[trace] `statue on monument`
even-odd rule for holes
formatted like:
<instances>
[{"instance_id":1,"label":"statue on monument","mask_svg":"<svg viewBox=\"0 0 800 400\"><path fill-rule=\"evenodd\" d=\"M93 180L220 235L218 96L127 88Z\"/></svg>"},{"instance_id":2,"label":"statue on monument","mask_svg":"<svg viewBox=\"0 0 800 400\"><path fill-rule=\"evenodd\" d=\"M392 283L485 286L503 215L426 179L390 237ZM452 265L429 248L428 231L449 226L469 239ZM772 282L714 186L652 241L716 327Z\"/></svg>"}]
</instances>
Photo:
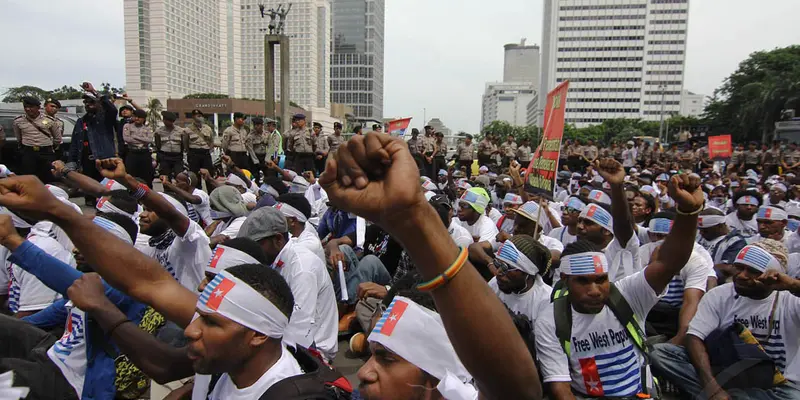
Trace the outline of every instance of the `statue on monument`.
<instances>
[{"instance_id":1,"label":"statue on monument","mask_svg":"<svg viewBox=\"0 0 800 400\"><path fill-rule=\"evenodd\" d=\"M270 20L268 27L269 31L269 34L274 34L277 28L276 20L279 14L280 13L273 8L269 8L271 9L265 11L265 5L259 3L259 7L261 14L262 18L269 16Z\"/></svg>"},{"instance_id":2,"label":"statue on monument","mask_svg":"<svg viewBox=\"0 0 800 400\"><path fill-rule=\"evenodd\" d=\"M276 31L277 34L283 34L284 25L285 25L286 16L292 7L292 3L288 3L288 8L283 9L283 4L279 4L278 9L276 10L279 17L279 20Z\"/></svg>"}]
</instances>

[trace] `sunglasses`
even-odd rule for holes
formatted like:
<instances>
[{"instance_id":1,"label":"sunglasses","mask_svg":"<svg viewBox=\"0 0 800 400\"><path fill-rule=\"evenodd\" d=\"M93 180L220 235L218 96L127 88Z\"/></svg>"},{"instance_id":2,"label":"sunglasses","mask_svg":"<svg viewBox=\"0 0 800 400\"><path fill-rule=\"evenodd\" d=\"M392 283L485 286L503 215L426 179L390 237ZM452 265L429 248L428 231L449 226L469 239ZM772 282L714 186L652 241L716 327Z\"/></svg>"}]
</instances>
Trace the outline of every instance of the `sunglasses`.
<instances>
[{"instance_id":1,"label":"sunglasses","mask_svg":"<svg viewBox=\"0 0 800 400\"><path fill-rule=\"evenodd\" d=\"M566 206L562 206L562 211L568 213L579 213L582 211L580 210L572 207Z\"/></svg>"},{"instance_id":2,"label":"sunglasses","mask_svg":"<svg viewBox=\"0 0 800 400\"><path fill-rule=\"evenodd\" d=\"M494 264L498 271L498 275L504 275L508 273L513 270L514 270L508 263L498 258L494 258L493 260L493 264Z\"/></svg>"}]
</instances>

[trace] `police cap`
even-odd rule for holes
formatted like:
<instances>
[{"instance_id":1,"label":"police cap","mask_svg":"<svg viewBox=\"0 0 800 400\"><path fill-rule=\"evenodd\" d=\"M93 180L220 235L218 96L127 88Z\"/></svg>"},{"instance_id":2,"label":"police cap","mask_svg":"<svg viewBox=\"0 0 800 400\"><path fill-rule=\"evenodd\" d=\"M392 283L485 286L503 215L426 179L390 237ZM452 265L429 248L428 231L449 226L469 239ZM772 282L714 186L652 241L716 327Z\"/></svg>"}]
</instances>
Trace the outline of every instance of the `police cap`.
<instances>
[{"instance_id":1,"label":"police cap","mask_svg":"<svg viewBox=\"0 0 800 400\"><path fill-rule=\"evenodd\" d=\"M169 111L162 111L161 114L163 119L166 120L173 121L177 120L177 114L173 112Z\"/></svg>"},{"instance_id":2,"label":"police cap","mask_svg":"<svg viewBox=\"0 0 800 400\"><path fill-rule=\"evenodd\" d=\"M26 96L21 99L23 104L23 106L32 106L39 107L42 105L41 104L40 100L34 97L30 96Z\"/></svg>"},{"instance_id":3,"label":"police cap","mask_svg":"<svg viewBox=\"0 0 800 400\"><path fill-rule=\"evenodd\" d=\"M56 99L49 98L45 100L45 105L50 103L54 104L57 108L61 108L61 106L60 102Z\"/></svg>"},{"instance_id":4,"label":"police cap","mask_svg":"<svg viewBox=\"0 0 800 400\"><path fill-rule=\"evenodd\" d=\"M342 128L342 124L339 122L334 122L333 126L335 127L333 128Z\"/></svg>"},{"instance_id":5,"label":"police cap","mask_svg":"<svg viewBox=\"0 0 800 400\"><path fill-rule=\"evenodd\" d=\"M252 123L255 125L263 125L264 123L264 122L263 118L257 117L256 117L252 119Z\"/></svg>"},{"instance_id":6,"label":"police cap","mask_svg":"<svg viewBox=\"0 0 800 400\"><path fill-rule=\"evenodd\" d=\"M315 122L311 125L314 127L318 127L322 128L322 124L318 122Z\"/></svg>"},{"instance_id":7,"label":"police cap","mask_svg":"<svg viewBox=\"0 0 800 400\"><path fill-rule=\"evenodd\" d=\"M235 112L233 116L234 119L243 119L245 117L243 113L239 112Z\"/></svg>"},{"instance_id":8,"label":"police cap","mask_svg":"<svg viewBox=\"0 0 800 400\"><path fill-rule=\"evenodd\" d=\"M141 118L146 118L147 116L147 114L145 110L138 109L133 111L133 115L136 117Z\"/></svg>"},{"instance_id":9,"label":"police cap","mask_svg":"<svg viewBox=\"0 0 800 400\"><path fill-rule=\"evenodd\" d=\"M191 115L194 116L198 115L203 116L204 116L203 112L197 109L195 109L191 111Z\"/></svg>"},{"instance_id":10,"label":"police cap","mask_svg":"<svg viewBox=\"0 0 800 400\"><path fill-rule=\"evenodd\" d=\"M293 115L292 120L305 120L306 118L306 116L304 114L300 113Z\"/></svg>"}]
</instances>

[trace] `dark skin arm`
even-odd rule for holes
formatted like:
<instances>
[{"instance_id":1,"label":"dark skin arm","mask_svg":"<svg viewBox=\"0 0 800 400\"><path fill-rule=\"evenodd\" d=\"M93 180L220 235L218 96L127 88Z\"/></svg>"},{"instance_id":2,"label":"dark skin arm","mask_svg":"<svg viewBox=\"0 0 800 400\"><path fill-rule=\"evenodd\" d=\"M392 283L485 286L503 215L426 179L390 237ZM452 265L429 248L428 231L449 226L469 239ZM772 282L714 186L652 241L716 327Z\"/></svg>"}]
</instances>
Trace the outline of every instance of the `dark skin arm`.
<instances>
[{"instance_id":1,"label":"dark skin arm","mask_svg":"<svg viewBox=\"0 0 800 400\"><path fill-rule=\"evenodd\" d=\"M339 148L334 157L330 157L320 181L334 206L356 214L376 223L401 243L411 257L424 279L429 280L441 273L458 257L459 249L449 237L446 227L422 194L417 167L404 141L387 135L369 133L363 136L355 136ZM475 268L467 261L461 271L445 285L431 292L455 350L461 360L476 380L486 398L540 399L542 390L535 364L524 342L517 332L504 306L489 288ZM492 348L489 352L478 349ZM369 178L365 171L371 171Z\"/></svg>"},{"instance_id":2,"label":"dark skin arm","mask_svg":"<svg viewBox=\"0 0 800 400\"><path fill-rule=\"evenodd\" d=\"M110 195L111 190L110 190L96 180L76 171L71 171L65 174L64 173L65 164L62 161L58 160L52 163L53 167L52 172L54 176L62 178L64 182L81 190L83 193L99 197Z\"/></svg>"},{"instance_id":3,"label":"dark skin arm","mask_svg":"<svg viewBox=\"0 0 800 400\"><path fill-rule=\"evenodd\" d=\"M113 328L112 337L113 341L128 358L147 375L161 384L188 377L194 374L191 361L186 355L185 348L176 348L160 341L131 322L119 323L127 320L127 316L114 305L104 294L104 287L99 275L92 273L84 275L73 283L68 292L70 300L79 308L90 314L93 320L98 323L106 334Z\"/></svg>"},{"instance_id":4,"label":"dark skin arm","mask_svg":"<svg viewBox=\"0 0 800 400\"><path fill-rule=\"evenodd\" d=\"M286 171L282 169L275 163L271 161L267 160L264 165L263 169L265 176L268 174L273 175L271 174L276 174L281 177L284 181L291 181L292 179L291 175Z\"/></svg>"},{"instance_id":5,"label":"dark skin arm","mask_svg":"<svg viewBox=\"0 0 800 400\"><path fill-rule=\"evenodd\" d=\"M169 227L179 236L185 235L188 229L190 222L189 218L185 216L173 207L171 203L156 192L149 192L139 201L142 205L157 214L159 218L165 220ZM123 185L130 191L135 191L140 183L137 180L126 172L124 163L118 158L110 158L112 159L97 160L97 165L104 177L115 180Z\"/></svg>"},{"instance_id":6,"label":"dark skin arm","mask_svg":"<svg viewBox=\"0 0 800 400\"><path fill-rule=\"evenodd\" d=\"M198 295L181 286L155 259L146 256L132 246L122 241L54 197L35 176L19 176L0 180L0 204L40 220L46 219L54 222L66 232L85 259L109 284L143 303L150 305L167 319L175 322L181 326L187 326L193 316ZM124 264L118 261L125 260Z\"/></svg>"},{"instance_id":7,"label":"dark skin arm","mask_svg":"<svg viewBox=\"0 0 800 400\"><path fill-rule=\"evenodd\" d=\"M212 190L220 186L220 184L212 177L210 173L207 169L203 169L201 168L199 172L200 172L201 179L203 179L209 191L214 191Z\"/></svg>"},{"instance_id":8,"label":"dark skin arm","mask_svg":"<svg viewBox=\"0 0 800 400\"><path fill-rule=\"evenodd\" d=\"M705 293L699 289L689 288L684 290L683 301L679 314L679 321L677 334L670 341L670 343L683 346L689 326L689 324L696 313L700 300Z\"/></svg>"},{"instance_id":9,"label":"dark skin arm","mask_svg":"<svg viewBox=\"0 0 800 400\"><path fill-rule=\"evenodd\" d=\"M197 205L202 203L202 199L198 196L196 196L182 189L175 185L167 179L162 179L162 183L165 189L175 194L179 198L184 201L188 203Z\"/></svg>"},{"instance_id":10,"label":"dark skin arm","mask_svg":"<svg viewBox=\"0 0 800 400\"><path fill-rule=\"evenodd\" d=\"M685 342L687 351L691 362L695 369L704 393L708 398L721 399L728 399L727 394L717 382L713 374L708 355L703 340L693 335L687 335Z\"/></svg>"},{"instance_id":11,"label":"dark skin arm","mask_svg":"<svg viewBox=\"0 0 800 400\"><path fill-rule=\"evenodd\" d=\"M600 174L611 186L611 212L613 219L613 224L614 236L623 248L634 234L633 223L633 219L630 213L630 209L624 189L624 184L625 171L621 163L611 158L607 158L595 162L595 168Z\"/></svg>"},{"instance_id":12,"label":"dark skin arm","mask_svg":"<svg viewBox=\"0 0 800 400\"><path fill-rule=\"evenodd\" d=\"M548 382L551 398L557 400L575 400L575 397L572 391L570 386L570 382Z\"/></svg>"},{"instance_id":13,"label":"dark skin arm","mask_svg":"<svg viewBox=\"0 0 800 400\"><path fill-rule=\"evenodd\" d=\"M492 273L493 275L497 275L497 270L493 263L493 259L488 253L492 248L490 243L486 242L479 242L477 243L473 243L469 245L469 258L471 261L480 263L486 265Z\"/></svg>"}]
</instances>

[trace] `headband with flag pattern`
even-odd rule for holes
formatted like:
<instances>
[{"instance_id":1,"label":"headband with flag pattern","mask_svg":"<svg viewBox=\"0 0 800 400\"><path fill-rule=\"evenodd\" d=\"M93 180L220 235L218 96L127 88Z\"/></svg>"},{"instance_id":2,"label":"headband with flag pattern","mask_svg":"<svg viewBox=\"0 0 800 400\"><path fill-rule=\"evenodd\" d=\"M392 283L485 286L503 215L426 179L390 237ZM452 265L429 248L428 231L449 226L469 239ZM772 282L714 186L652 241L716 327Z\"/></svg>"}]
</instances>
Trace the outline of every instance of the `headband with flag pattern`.
<instances>
[{"instance_id":1,"label":"headband with flag pattern","mask_svg":"<svg viewBox=\"0 0 800 400\"><path fill-rule=\"evenodd\" d=\"M508 263L510 267L524 272L530 275L538 275L539 269L529 258L519 251L511 240L507 240L501 244L496 255L497 258Z\"/></svg>"},{"instance_id":2,"label":"headband with flag pattern","mask_svg":"<svg viewBox=\"0 0 800 400\"><path fill-rule=\"evenodd\" d=\"M778 221L788 220L788 215L786 211L782 209L770 206L763 206L759 208L755 219L762 219Z\"/></svg>"},{"instance_id":3,"label":"headband with flag pattern","mask_svg":"<svg viewBox=\"0 0 800 400\"><path fill-rule=\"evenodd\" d=\"M96 210L105 213L112 213L124 215L134 220L134 215L130 213L124 211L120 209L110 202L110 197L104 196L97 202L96 206Z\"/></svg>"},{"instance_id":4,"label":"headband with flag pattern","mask_svg":"<svg viewBox=\"0 0 800 400\"><path fill-rule=\"evenodd\" d=\"M588 198L591 200L602 204L609 205L611 204L611 200L610 196L606 193L600 190L592 190L589 195Z\"/></svg>"},{"instance_id":5,"label":"headband with flag pattern","mask_svg":"<svg viewBox=\"0 0 800 400\"><path fill-rule=\"evenodd\" d=\"M96 215L93 219L93 223L101 227L118 238L122 240L131 245L133 245L133 240L128 232L118 224L112 221L105 218Z\"/></svg>"},{"instance_id":6,"label":"headband with flag pattern","mask_svg":"<svg viewBox=\"0 0 800 400\"><path fill-rule=\"evenodd\" d=\"M582 211L579 218L584 218L592 221L603 227L605 229L613 233L613 219L610 213L598 205L596 204L588 204Z\"/></svg>"},{"instance_id":7,"label":"headband with flag pattern","mask_svg":"<svg viewBox=\"0 0 800 400\"><path fill-rule=\"evenodd\" d=\"M604 253L600 252L588 252L569 255L561 259L559 268L561 273L568 275L581 275L600 274L607 273L609 268L608 261Z\"/></svg>"},{"instance_id":8,"label":"headband with flag pattern","mask_svg":"<svg viewBox=\"0 0 800 400\"><path fill-rule=\"evenodd\" d=\"M532 201L528 201L518 208L513 211L532 221L537 222L539 215L539 207L537 203Z\"/></svg>"},{"instance_id":9,"label":"headband with flag pattern","mask_svg":"<svg viewBox=\"0 0 800 400\"><path fill-rule=\"evenodd\" d=\"M584 209L586 205L581 200L576 197L570 197L566 203L566 207L581 211Z\"/></svg>"},{"instance_id":10,"label":"headband with flag pattern","mask_svg":"<svg viewBox=\"0 0 800 400\"><path fill-rule=\"evenodd\" d=\"M674 221L666 218L652 218L649 224L649 232L656 234L669 234L670 231L673 225Z\"/></svg>"},{"instance_id":11,"label":"headband with flag pattern","mask_svg":"<svg viewBox=\"0 0 800 400\"><path fill-rule=\"evenodd\" d=\"M753 205L758 206L759 204L758 200L755 196L745 195L738 199L736 202L737 205Z\"/></svg>"},{"instance_id":12,"label":"headband with flag pattern","mask_svg":"<svg viewBox=\"0 0 800 400\"><path fill-rule=\"evenodd\" d=\"M228 268L239 265L246 264L261 264L255 258L240 250L220 244L216 246L213 254L205 268L205 271L211 273L216 274Z\"/></svg>"},{"instance_id":13,"label":"headband with flag pattern","mask_svg":"<svg viewBox=\"0 0 800 400\"><path fill-rule=\"evenodd\" d=\"M274 208L280 211L285 217L296 218L300 222L304 223L308 220L305 215L294 207L288 204L279 202L274 205Z\"/></svg>"},{"instance_id":14,"label":"headband with flag pattern","mask_svg":"<svg viewBox=\"0 0 800 400\"><path fill-rule=\"evenodd\" d=\"M725 216L719 215L699 215L698 218L698 228L708 228L719 225L725 223Z\"/></svg>"},{"instance_id":15,"label":"headband with flag pattern","mask_svg":"<svg viewBox=\"0 0 800 400\"><path fill-rule=\"evenodd\" d=\"M503 204L521 205L523 202L522 197L519 195L511 193L507 193L504 197L503 200Z\"/></svg>"},{"instance_id":16,"label":"headband with flag pattern","mask_svg":"<svg viewBox=\"0 0 800 400\"><path fill-rule=\"evenodd\" d=\"M747 245L738 253L734 261L735 264L742 264L755 269L761 272L765 272L768 269L773 269L778 271L785 272L776 258L764 249L757 246Z\"/></svg>"}]
</instances>

